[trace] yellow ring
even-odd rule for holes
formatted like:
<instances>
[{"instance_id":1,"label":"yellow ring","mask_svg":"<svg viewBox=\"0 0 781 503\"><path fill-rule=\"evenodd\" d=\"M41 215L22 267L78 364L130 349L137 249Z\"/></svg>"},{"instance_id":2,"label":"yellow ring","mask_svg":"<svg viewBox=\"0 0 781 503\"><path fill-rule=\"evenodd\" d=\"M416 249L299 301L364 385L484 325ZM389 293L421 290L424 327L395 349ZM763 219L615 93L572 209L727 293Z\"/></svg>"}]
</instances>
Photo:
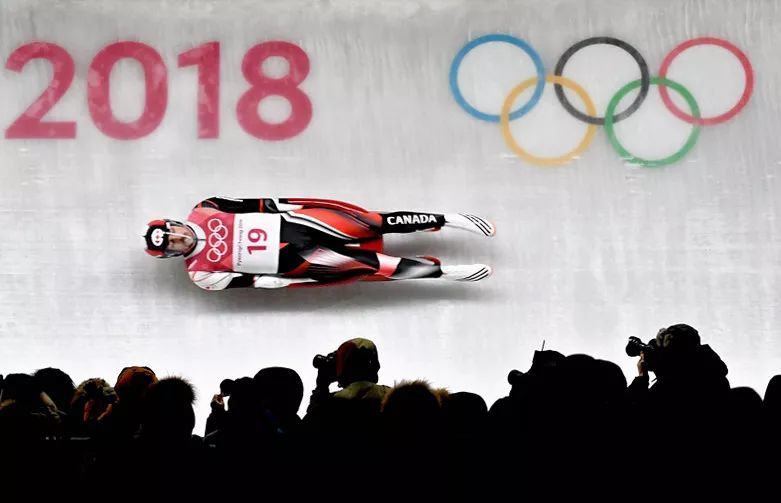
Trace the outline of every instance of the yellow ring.
<instances>
[{"instance_id":1,"label":"yellow ring","mask_svg":"<svg viewBox=\"0 0 781 503\"><path fill-rule=\"evenodd\" d=\"M583 153L593 140L596 130L595 125L589 123L585 136L575 148L561 156L548 158L535 156L526 151L517 143L510 130L509 123L509 116L513 103L520 93L537 83L537 78L533 77L522 82L512 90L504 102L501 112L500 119L501 130L507 145L521 158L532 164L543 166L552 166L564 164ZM584 89L577 83L563 76L548 75L545 79L547 83L558 84L570 89L577 93L585 105L587 114L591 116L596 116L596 107Z\"/></svg>"}]
</instances>

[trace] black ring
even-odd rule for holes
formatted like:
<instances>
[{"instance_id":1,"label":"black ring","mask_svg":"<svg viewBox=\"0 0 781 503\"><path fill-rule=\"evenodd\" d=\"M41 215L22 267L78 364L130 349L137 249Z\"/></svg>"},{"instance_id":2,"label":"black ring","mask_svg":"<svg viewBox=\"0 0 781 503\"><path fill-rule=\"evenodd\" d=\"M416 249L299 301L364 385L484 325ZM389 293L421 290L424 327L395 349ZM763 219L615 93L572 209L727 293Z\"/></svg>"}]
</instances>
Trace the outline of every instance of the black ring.
<instances>
[{"instance_id":1,"label":"black ring","mask_svg":"<svg viewBox=\"0 0 781 503\"><path fill-rule=\"evenodd\" d=\"M650 86L650 77L647 64L639 51L629 44L621 40L610 37L593 37L578 42L565 51L557 63L554 72L555 76L562 76L563 70L569 59L579 50L590 45L603 44L616 46L626 51L638 64L641 74L641 84L639 94L628 108L614 116L613 123L618 122L628 117L638 109L646 97ZM583 113L576 109L568 100L561 85L555 84L555 93L562 106L573 116L581 121L596 125L604 125L605 119L601 117L594 117Z\"/></svg>"}]
</instances>

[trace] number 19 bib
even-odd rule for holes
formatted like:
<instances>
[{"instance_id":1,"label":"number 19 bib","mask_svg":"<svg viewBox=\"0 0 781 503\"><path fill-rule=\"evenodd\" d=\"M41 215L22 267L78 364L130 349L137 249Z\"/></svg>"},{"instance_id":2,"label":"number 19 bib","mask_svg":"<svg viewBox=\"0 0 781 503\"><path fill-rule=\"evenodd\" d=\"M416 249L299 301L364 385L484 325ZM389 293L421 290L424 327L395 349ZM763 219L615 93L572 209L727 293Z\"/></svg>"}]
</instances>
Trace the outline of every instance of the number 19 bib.
<instances>
[{"instance_id":1,"label":"number 19 bib","mask_svg":"<svg viewBox=\"0 0 781 503\"><path fill-rule=\"evenodd\" d=\"M280 237L280 216L275 214L250 213L235 215L233 230L233 271L247 273L276 273L278 269Z\"/></svg>"}]
</instances>

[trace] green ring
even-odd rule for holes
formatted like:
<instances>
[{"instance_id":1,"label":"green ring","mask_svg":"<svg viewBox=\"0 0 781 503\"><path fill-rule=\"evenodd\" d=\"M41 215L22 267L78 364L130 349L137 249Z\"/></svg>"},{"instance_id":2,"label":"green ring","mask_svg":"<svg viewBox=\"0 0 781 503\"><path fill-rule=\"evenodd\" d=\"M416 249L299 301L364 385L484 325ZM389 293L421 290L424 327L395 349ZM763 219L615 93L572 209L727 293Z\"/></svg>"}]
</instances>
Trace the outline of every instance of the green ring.
<instances>
[{"instance_id":1,"label":"green ring","mask_svg":"<svg viewBox=\"0 0 781 503\"><path fill-rule=\"evenodd\" d=\"M613 96L606 109L604 126L610 142L613 147L626 161L646 167L656 167L674 163L680 160L694 147L699 135L700 127L695 125L683 147L668 157L652 160L644 159L633 155L621 145L615 133L613 116L616 108L621 99L634 89L641 86L641 80L634 80L623 87ZM661 85L671 88L682 96L688 104L691 114L696 119L700 118L700 111L695 99L689 91L680 84L666 78L654 77L649 81L653 85Z\"/></svg>"}]
</instances>

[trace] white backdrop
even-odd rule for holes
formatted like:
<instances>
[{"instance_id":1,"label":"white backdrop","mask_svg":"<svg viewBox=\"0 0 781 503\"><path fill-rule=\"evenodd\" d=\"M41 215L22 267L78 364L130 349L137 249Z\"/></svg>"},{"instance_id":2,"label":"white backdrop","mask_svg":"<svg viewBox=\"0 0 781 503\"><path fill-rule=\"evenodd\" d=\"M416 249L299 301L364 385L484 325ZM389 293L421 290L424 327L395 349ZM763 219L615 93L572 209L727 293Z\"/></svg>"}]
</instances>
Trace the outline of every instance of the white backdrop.
<instances>
[{"instance_id":1,"label":"white backdrop","mask_svg":"<svg viewBox=\"0 0 781 503\"><path fill-rule=\"evenodd\" d=\"M74 80L44 120L76 121L75 139L0 139L0 257L0 373L29 372L44 366L62 367L77 380L99 375L113 381L123 365L150 365L159 375L184 374L199 388L199 433L220 379L250 375L266 365L290 366L300 373L309 392L315 381L310 359L357 335L372 338L380 350L382 382L426 376L435 385L478 392L490 403L507 392L506 375L511 368L526 369L540 343L565 353L584 352L619 363L631 380L635 362L622 353L627 336L653 337L659 327L682 321L694 325L729 365L732 385L751 385L762 393L769 378L781 369L781 233L779 229L779 91L779 3L771 0L665 1L570 0L485 2L464 0L359 2L334 0L329 2L230 0L150 1L2 0L0 7L0 57L6 60L18 47L37 40L58 44L74 59ZM526 40L537 51L548 75L568 46L592 36L618 37L638 49L655 77L666 54L683 41L706 35L728 40L746 54L754 71L754 91L747 105L730 121L702 128L696 146L679 162L654 169L625 163L610 145L603 126L580 158L560 167L540 167L519 158L506 144L499 125L471 117L455 100L448 77L456 53L473 39L494 32ZM195 203L213 194L240 197L317 197L342 199L376 210L468 211L494 220L499 232L492 241L456 231L389 238L390 254L433 254L450 263L486 262L494 266L495 276L476 285L418 281L309 290L203 292L189 282L181 262L153 260L143 252L142 228L154 217L184 218ZM140 41L157 50L167 69L168 104L160 126L142 138L121 141L104 135L89 114L87 95L91 61L102 48L118 41ZM306 53L311 69L300 87L312 103L312 118L300 133L284 141L265 141L247 134L236 120L237 101L249 86L240 72L243 55L254 45L275 39L295 44ZM465 100L484 112L497 115L511 88L535 74L532 60L515 46L498 42L478 46L465 57L456 76ZM709 44L684 51L670 67L669 77L683 84L697 100L703 116L719 115L737 103L747 76L732 53ZM680 148L692 127L667 111L654 85L637 113L615 127L622 144L637 155L661 158ZM548 84L537 107L509 127L519 144L539 155L562 155L578 142L586 127L565 112ZM618 48L599 44L574 54L563 73L586 88L601 116L615 91L641 74L633 60ZM197 68L177 68L177 55L209 41L221 42L219 138L197 139ZM52 64L36 58L19 71L0 70L0 126L6 130L52 81ZM110 75L111 108L119 121L133 121L144 109L144 74L139 63L123 58ZM260 115L275 123L295 112L284 98L269 97L260 104ZM277 57L263 65L269 76L283 76L289 65ZM516 108L528 100L530 90L513 102Z\"/></svg>"}]
</instances>

